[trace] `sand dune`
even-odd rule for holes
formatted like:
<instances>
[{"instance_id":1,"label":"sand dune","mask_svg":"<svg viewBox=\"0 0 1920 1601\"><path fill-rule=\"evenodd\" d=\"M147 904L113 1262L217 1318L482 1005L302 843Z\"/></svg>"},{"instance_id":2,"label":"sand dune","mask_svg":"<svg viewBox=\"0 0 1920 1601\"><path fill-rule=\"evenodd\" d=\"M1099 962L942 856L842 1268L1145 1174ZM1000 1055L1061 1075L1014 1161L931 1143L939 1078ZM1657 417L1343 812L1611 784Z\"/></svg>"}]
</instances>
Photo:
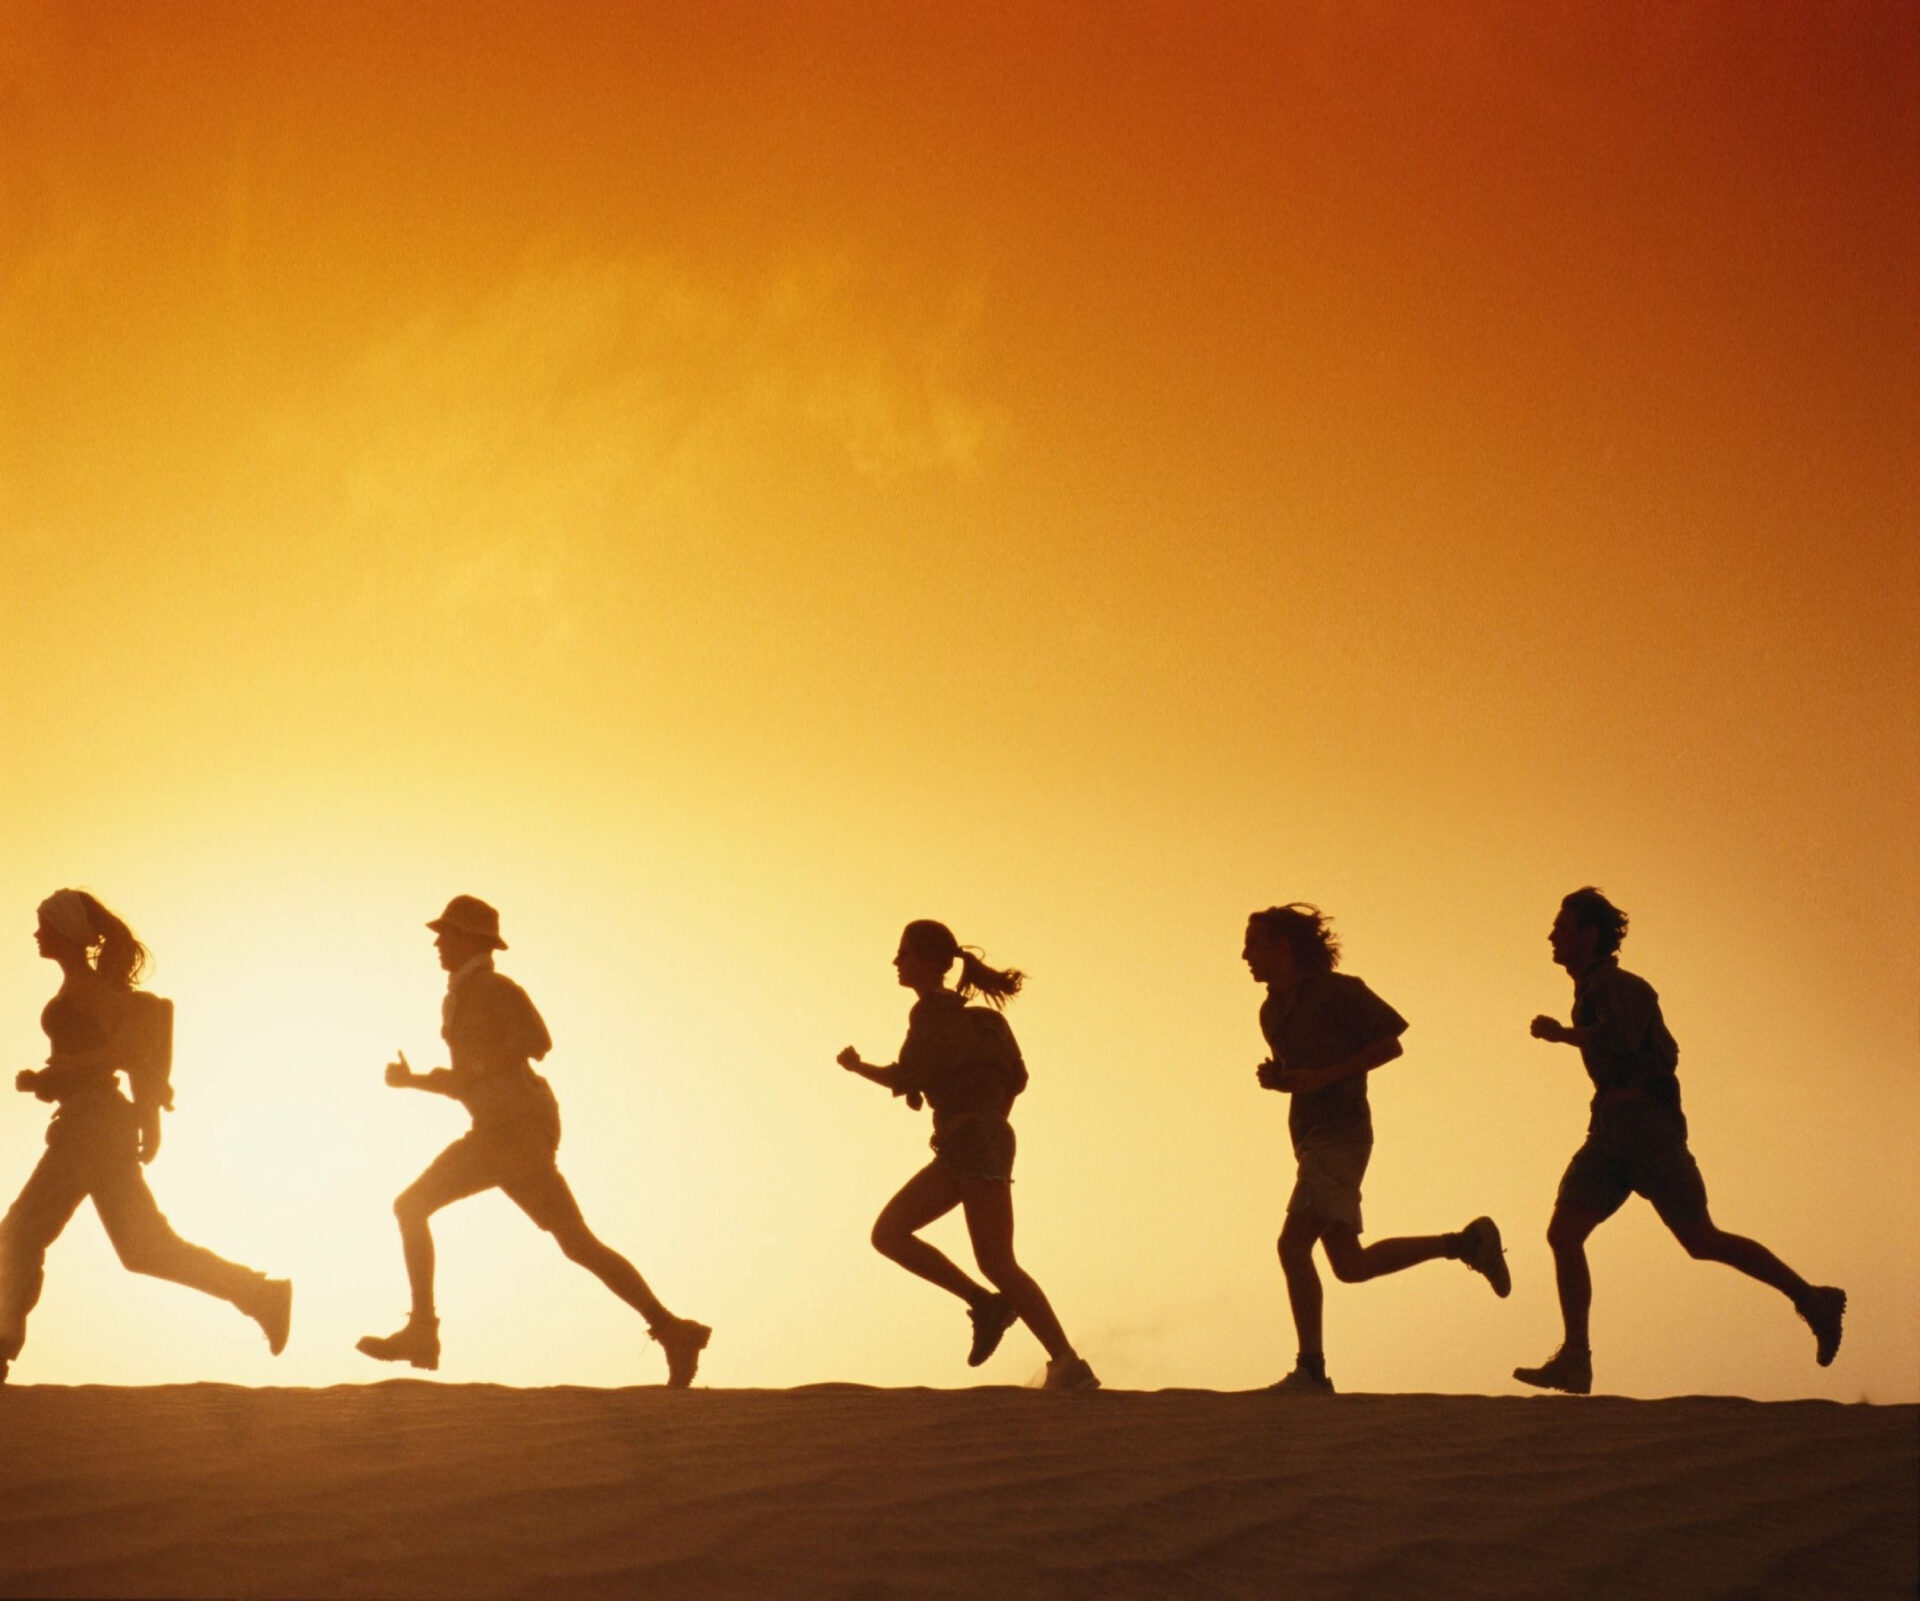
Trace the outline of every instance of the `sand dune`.
<instances>
[{"instance_id":1,"label":"sand dune","mask_svg":"<svg viewBox=\"0 0 1920 1601\"><path fill-rule=\"evenodd\" d=\"M0 1592L9 1595L1275 1596L1907 1595L1920 1579L1920 1409L1702 1398L1650 1401L1350 1395L1330 1404L1206 1392L1110 1393L1074 1398L1009 1389L883 1391L837 1384L790 1391L524 1390L405 1382L327 1389L20 1387L0 1392Z\"/></svg>"}]
</instances>

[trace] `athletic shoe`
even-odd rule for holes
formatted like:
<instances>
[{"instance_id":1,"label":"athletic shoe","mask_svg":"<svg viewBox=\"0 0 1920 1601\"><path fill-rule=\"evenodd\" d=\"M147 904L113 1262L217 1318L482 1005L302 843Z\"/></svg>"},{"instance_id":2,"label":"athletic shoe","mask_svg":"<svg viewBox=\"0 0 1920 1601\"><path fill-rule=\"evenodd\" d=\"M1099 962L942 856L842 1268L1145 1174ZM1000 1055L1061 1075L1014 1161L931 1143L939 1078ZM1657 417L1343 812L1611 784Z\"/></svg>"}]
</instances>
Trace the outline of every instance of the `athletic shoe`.
<instances>
[{"instance_id":1,"label":"athletic shoe","mask_svg":"<svg viewBox=\"0 0 1920 1601\"><path fill-rule=\"evenodd\" d=\"M266 1336L271 1354L277 1356L285 1349L289 1335L293 1287L289 1279L265 1279L261 1285L259 1297L250 1314L259 1325Z\"/></svg>"},{"instance_id":2,"label":"athletic shoe","mask_svg":"<svg viewBox=\"0 0 1920 1601\"><path fill-rule=\"evenodd\" d=\"M373 1358L384 1361L407 1361L413 1368L434 1371L439 1365L440 1348L437 1317L415 1315L397 1332L388 1336L367 1336L357 1341L356 1350Z\"/></svg>"},{"instance_id":3,"label":"athletic shoe","mask_svg":"<svg viewBox=\"0 0 1920 1601\"><path fill-rule=\"evenodd\" d=\"M697 1370L701 1353L710 1342L712 1331L710 1327L689 1319L675 1319L649 1331L650 1337L662 1346L668 1363L668 1387L685 1388L691 1384Z\"/></svg>"},{"instance_id":4,"label":"athletic shoe","mask_svg":"<svg viewBox=\"0 0 1920 1601\"><path fill-rule=\"evenodd\" d=\"M1006 1296L996 1294L968 1311L974 1329L967 1364L976 1368L984 1364L996 1350L1006 1332L1017 1319L1017 1314Z\"/></svg>"},{"instance_id":5,"label":"athletic shoe","mask_svg":"<svg viewBox=\"0 0 1920 1601\"><path fill-rule=\"evenodd\" d=\"M1572 1350L1564 1346L1544 1364L1536 1368L1515 1368L1513 1378L1534 1387L1578 1395L1590 1394L1592 1385L1591 1354L1585 1350Z\"/></svg>"},{"instance_id":6,"label":"athletic shoe","mask_svg":"<svg viewBox=\"0 0 1920 1601\"><path fill-rule=\"evenodd\" d=\"M1505 1298L1510 1294L1511 1282L1498 1227L1491 1218L1482 1216L1469 1223L1460 1233L1461 1259L1468 1267L1488 1280L1497 1296Z\"/></svg>"},{"instance_id":7,"label":"athletic shoe","mask_svg":"<svg viewBox=\"0 0 1920 1601\"><path fill-rule=\"evenodd\" d=\"M1316 1374L1303 1367L1297 1366L1288 1375L1267 1388L1268 1393L1292 1396L1312 1396L1333 1397L1336 1392L1331 1380L1323 1374Z\"/></svg>"},{"instance_id":8,"label":"athletic shoe","mask_svg":"<svg viewBox=\"0 0 1920 1601\"><path fill-rule=\"evenodd\" d=\"M1830 1287L1813 1287L1796 1309L1815 1333L1817 1342L1816 1360L1824 1368L1832 1363L1842 1340L1842 1322L1847 1303L1847 1295L1842 1289Z\"/></svg>"},{"instance_id":9,"label":"athletic shoe","mask_svg":"<svg viewBox=\"0 0 1920 1601\"><path fill-rule=\"evenodd\" d=\"M1074 1392L1089 1392L1100 1388L1100 1382L1088 1363L1079 1356L1068 1356L1050 1360L1047 1365L1045 1377L1042 1388L1051 1391Z\"/></svg>"}]
</instances>

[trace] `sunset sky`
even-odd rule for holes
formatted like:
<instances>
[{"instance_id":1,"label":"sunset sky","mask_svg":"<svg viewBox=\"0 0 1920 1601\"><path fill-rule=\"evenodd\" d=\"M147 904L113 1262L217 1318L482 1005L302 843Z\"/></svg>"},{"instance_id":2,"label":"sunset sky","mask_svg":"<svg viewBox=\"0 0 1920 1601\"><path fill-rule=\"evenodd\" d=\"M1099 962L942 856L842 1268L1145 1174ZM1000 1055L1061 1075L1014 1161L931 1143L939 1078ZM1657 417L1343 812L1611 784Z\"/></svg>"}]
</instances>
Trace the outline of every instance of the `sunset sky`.
<instances>
[{"instance_id":1,"label":"sunset sky","mask_svg":"<svg viewBox=\"0 0 1920 1601\"><path fill-rule=\"evenodd\" d=\"M457 891L501 907L511 973L548 1018L567 1172L593 1226L714 1336L703 1383L965 1384L963 1309L872 1253L871 1218L925 1156L926 1122L833 1065L842 1045L891 1061L906 1021L889 962L901 923L930 915L1032 978L1009 1014L1030 1062L1016 1191L1021 1255L1109 1385L1251 1387L1280 1377L1295 1349L1273 1246L1292 1176L1284 1099L1256 1088L1258 990L1237 958L1249 909L1304 898L1331 912L1353 970L1411 1019L1406 1057L1375 1075L1369 1233L1434 1232L1490 1211L1509 1236L1510 1302L1448 1262L1328 1294L1329 1370L1342 1389L1503 1392L1560 1337L1543 1229L1587 1101L1577 1055L1529 1039L1527 1020L1571 1001L1545 940L1560 895L1595 882L1632 914L1624 961L1661 991L1715 1218L1853 1296L1845 1348L1830 1371L1783 1299L1680 1250L1639 1200L1594 1238L1596 1387L1617 1393L1920 1400L1920 855L1920 452L1920 16L1910 4L1513 8L1387 5L99 5L0 0L0 958L4 1083L45 1056L33 907L59 884L90 887L142 935L178 1008L177 1107L150 1182L184 1235L297 1282L293 1345L277 1362L228 1307L121 1270L89 1210L57 1244L16 1382L340 1383L393 1377L351 1349L407 1306L390 1199L465 1122L457 1106L381 1086L384 1061L443 1062L429 918ZM664 1370L636 1319L496 1194L440 1215L443 1378L521 1383L655 1383ZM0 1205L37 1159L47 1108L0 1100ZM1043 1358L1020 1331L978 1378L1024 1384Z\"/></svg>"}]
</instances>

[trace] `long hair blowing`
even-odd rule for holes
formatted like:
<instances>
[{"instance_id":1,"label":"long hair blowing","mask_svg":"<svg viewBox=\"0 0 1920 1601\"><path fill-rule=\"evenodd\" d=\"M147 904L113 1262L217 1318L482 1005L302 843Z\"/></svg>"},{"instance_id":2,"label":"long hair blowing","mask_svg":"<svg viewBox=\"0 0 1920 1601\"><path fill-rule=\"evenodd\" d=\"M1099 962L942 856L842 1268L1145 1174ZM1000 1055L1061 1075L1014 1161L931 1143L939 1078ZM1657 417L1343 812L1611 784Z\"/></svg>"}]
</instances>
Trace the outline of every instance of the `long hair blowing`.
<instances>
[{"instance_id":1,"label":"long hair blowing","mask_svg":"<svg viewBox=\"0 0 1920 1601\"><path fill-rule=\"evenodd\" d=\"M132 988L146 972L151 963L151 953L135 936L126 922L108 909L94 896L84 891L76 891L86 908L89 921L100 942L93 959L94 969L100 977L123 988Z\"/></svg>"},{"instance_id":2,"label":"long hair blowing","mask_svg":"<svg viewBox=\"0 0 1920 1601\"><path fill-rule=\"evenodd\" d=\"M954 988L964 998L980 997L997 1009L1004 1009L1007 1000L1019 993L1025 981L1025 974L1016 969L1001 970L988 965L975 949L961 946L949 928L936 920L917 920L908 924L902 936L902 944L920 955L939 964L942 974L957 960L961 969Z\"/></svg>"},{"instance_id":3,"label":"long hair blowing","mask_svg":"<svg viewBox=\"0 0 1920 1601\"><path fill-rule=\"evenodd\" d=\"M1330 928L1330 919L1316 907L1308 903L1291 903L1252 913L1248 921L1260 927L1270 942L1286 942L1291 948L1296 965L1303 970L1332 971L1340 960L1340 942Z\"/></svg>"}]
</instances>

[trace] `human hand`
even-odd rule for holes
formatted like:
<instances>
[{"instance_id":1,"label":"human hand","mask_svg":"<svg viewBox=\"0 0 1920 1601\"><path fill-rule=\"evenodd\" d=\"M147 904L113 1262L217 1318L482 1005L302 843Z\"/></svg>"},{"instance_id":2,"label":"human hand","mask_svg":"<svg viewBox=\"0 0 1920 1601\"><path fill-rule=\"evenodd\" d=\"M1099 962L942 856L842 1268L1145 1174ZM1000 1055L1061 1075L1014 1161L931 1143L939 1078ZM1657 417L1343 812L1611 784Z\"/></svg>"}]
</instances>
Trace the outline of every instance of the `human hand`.
<instances>
[{"instance_id":1,"label":"human hand","mask_svg":"<svg viewBox=\"0 0 1920 1601\"><path fill-rule=\"evenodd\" d=\"M16 1075L15 1086L18 1092L39 1094L40 1074L37 1070L22 1070Z\"/></svg>"},{"instance_id":2,"label":"human hand","mask_svg":"<svg viewBox=\"0 0 1920 1601\"><path fill-rule=\"evenodd\" d=\"M409 1087L413 1081L414 1075L402 1051L398 1053L398 1059L387 1064L385 1070L385 1082L390 1087Z\"/></svg>"},{"instance_id":3,"label":"human hand","mask_svg":"<svg viewBox=\"0 0 1920 1601\"><path fill-rule=\"evenodd\" d=\"M858 1071L864 1064L856 1049L849 1045L839 1053L835 1059L838 1065L849 1071Z\"/></svg>"},{"instance_id":4,"label":"human hand","mask_svg":"<svg viewBox=\"0 0 1920 1601\"><path fill-rule=\"evenodd\" d=\"M1291 1087L1288 1078L1288 1069L1270 1059L1262 1062L1256 1070L1257 1081L1263 1088L1279 1091L1285 1090Z\"/></svg>"},{"instance_id":5,"label":"human hand","mask_svg":"<svg viewBox=\"0 0 1920 1601\"><path fill-rule=\"evenodd\" d=\"M1534 1038L1557 1043L1564 1042L1567 1030L1554 1018L1544 1013L1533 1018L1530 1027L1530 1032Z\"/></svg>"}]
</instances>

